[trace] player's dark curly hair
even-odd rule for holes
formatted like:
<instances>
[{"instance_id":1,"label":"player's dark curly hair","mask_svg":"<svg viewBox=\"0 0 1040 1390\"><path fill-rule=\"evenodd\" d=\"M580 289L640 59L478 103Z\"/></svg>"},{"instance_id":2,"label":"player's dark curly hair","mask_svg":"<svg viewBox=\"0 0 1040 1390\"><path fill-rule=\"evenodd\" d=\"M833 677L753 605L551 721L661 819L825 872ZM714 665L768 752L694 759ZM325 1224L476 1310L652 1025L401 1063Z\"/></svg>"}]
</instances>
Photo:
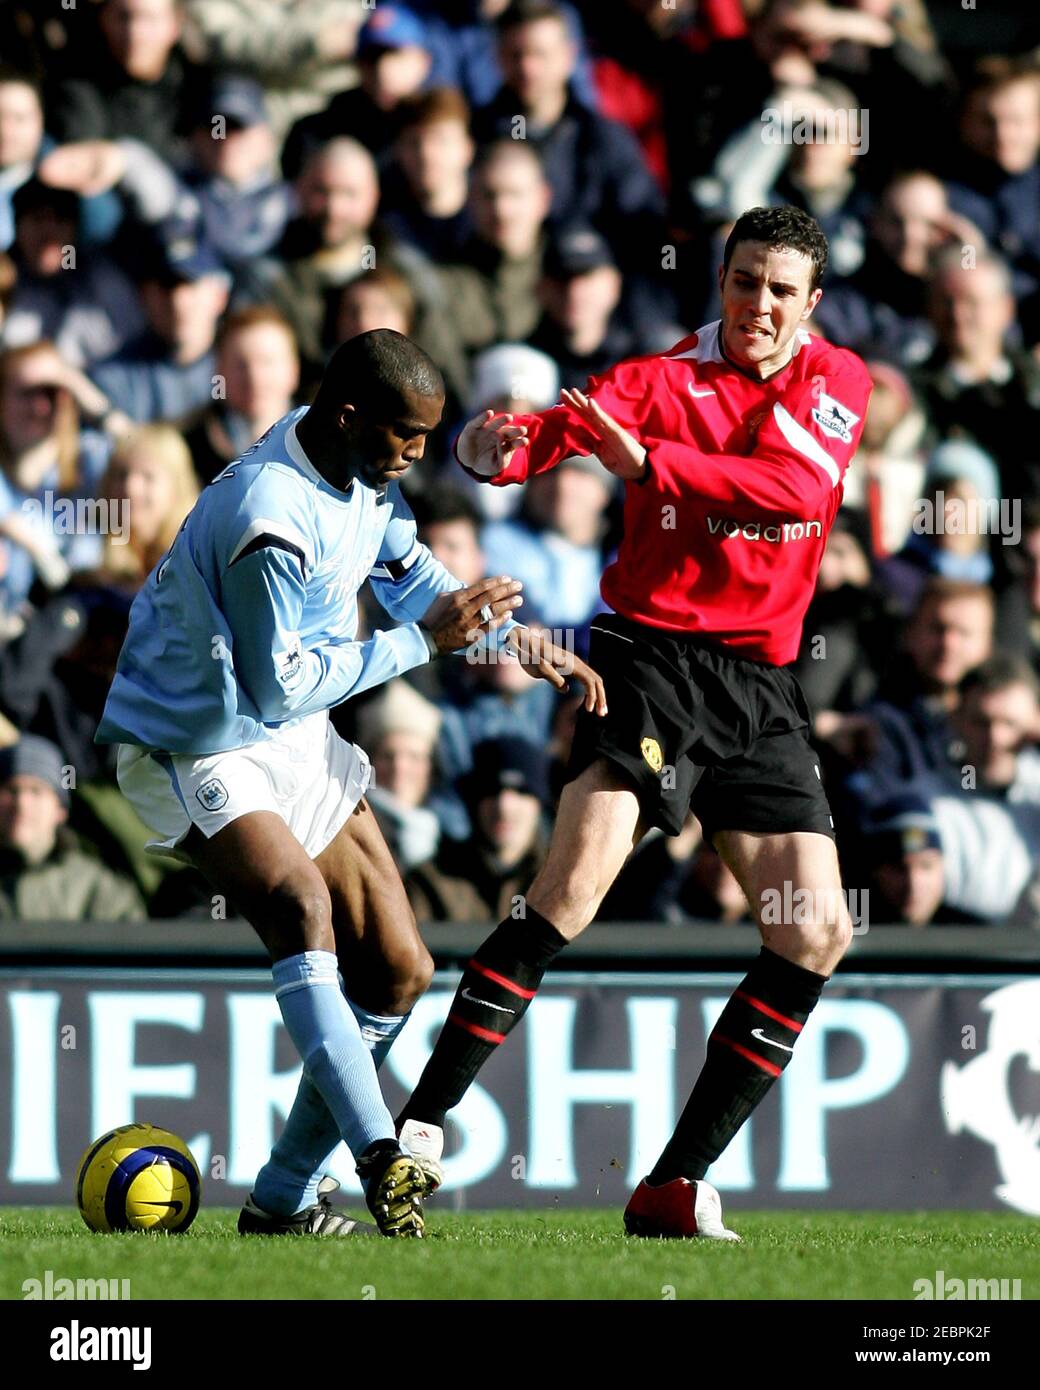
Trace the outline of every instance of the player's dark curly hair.
<instances>
[{"instance_id":1,"label":"player's dark curly hair","mask_svg":"<svg viewBox=\"0 0 1040 1390\"><path fill-rule=\"evenodd\" d=\"M737 244L743 241L761 242L771 247L781 247L801 253L811 261L813 269L809 290L815 290L821 283L828 259L828 243L819 223L808 213L790 206L756 207L742 214L735 223L727 239L724 251L724 270L728 269L732 253Z\"/></svg>"}]
</instances>

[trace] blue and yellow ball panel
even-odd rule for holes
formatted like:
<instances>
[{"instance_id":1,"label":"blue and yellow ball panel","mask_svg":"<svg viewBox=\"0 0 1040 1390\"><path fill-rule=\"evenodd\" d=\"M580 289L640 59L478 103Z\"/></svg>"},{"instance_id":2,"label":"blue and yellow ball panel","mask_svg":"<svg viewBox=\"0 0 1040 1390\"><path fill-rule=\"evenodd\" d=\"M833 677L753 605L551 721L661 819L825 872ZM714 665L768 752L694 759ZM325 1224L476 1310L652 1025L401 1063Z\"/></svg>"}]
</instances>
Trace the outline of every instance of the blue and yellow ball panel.
<instances>
[{"instance_id":1,"label":"blue and yellow ball panel","mask_svg":"<svg viewBox=\"0 0 1040 1390\"><path fill-rule=\"evenodd\" d=\"M188 1229L197 1214L201 1195L201 1181L198 1167L187 1145L176 1135L149 1124L130 1124L104 1134L87 1150L79 1164L76 1193L77 1206L90 1230L103 1233L131 1230L180 1232Z\"/></svg>"}]
</instances>

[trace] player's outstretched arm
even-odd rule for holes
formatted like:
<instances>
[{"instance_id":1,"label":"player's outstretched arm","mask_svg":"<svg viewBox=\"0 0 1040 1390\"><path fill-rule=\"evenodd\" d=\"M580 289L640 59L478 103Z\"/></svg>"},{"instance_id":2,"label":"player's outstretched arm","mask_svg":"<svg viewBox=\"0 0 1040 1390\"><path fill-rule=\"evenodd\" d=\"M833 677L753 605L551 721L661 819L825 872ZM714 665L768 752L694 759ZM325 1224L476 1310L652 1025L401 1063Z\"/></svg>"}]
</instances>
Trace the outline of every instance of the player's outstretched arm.
<instances>
[{"instance_id":1,"label":"player's outstretched arm","mask_svg":"<svg viewBox=\"0 0 1040 1390\"><path fill-rule=\"evenodd\" d=\"M456 458L476 478L499 485L521 481L551 469L564 458L597 452L598 440L585 413L576 408L572 393L562 392L559 403L541 412L522 415L495 414L489 410L469 421L456 443ZM601 376L590 378L584 395L597 401L623 429L640 429L649 399L646 383L646 365L639 358L620 363Z\"/></svg>"}]
</instances>

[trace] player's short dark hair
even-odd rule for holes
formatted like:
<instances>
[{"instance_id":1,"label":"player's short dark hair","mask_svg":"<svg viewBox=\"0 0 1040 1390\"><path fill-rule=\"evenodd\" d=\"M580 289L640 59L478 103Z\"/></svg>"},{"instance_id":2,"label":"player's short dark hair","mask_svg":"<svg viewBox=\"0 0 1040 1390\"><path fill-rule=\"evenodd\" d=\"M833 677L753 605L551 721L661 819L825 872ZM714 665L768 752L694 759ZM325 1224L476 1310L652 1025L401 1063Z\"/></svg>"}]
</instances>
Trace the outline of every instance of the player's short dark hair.
<instances>
[{"instance_id":1,"label":"player's short dark hair","mask_svg":"<svg viewBox=\"0 0 1040 1390\"><path fill-rule=\"evenodd\" d=\"M1040 703L1040 680L1028 661L1014 653L999 650L964 675L958 689L962 701L970 694L990 694L1018 685L1025 686L1036 700Z\"/></svg>"},{"instance_id":2,"label":"player's short dark hair","mask_svg":"<svg viewBox=\"0 0 1040 1390\"><path fill-rule=\"evenodd\" d=\"M723 261L724 272L728 268L733 251L740 242L749 241L762 243L770 247L789 249L806 256L812 264L810 290L815 290L821 283L828 259L828 242L819 224L809 213L790 206L756 207L742 214L735 223L725 245Z\"/></svg>"},{"instance_id":3,"label":"player's short dark hair","mask_svg":"<svg viewBox=\"0 0 1040 1390\"><path fill-rule=\"evenodd\" d=\"M320 412L338 413L346 402L363 406L366 414L388 418L398 413L405 391L427 398L445 395L444 380L438 367L426 353L406 336L390 329L378 328L355 336L340 345L329 360L314 400L314 407Z\"/></svg>"},{"instance_id":4,"label":"player's short dark hair","mask_svg":"<svg viewBox=\"0 0 1040 1390\"><path fill-rule=\"evenodd\" d=\"M496 22L496 30L500 37L526 24L548 19L556 20L570 33L566 13L552 0L514 0Z\"/></svg>"},{"instance_id":5,"label":"player's short dark hair","mask_svg":"<svg viewBox=\"0 0 1040 1390\"><path fill-rule=\"evenodd\" d=\"M478 536L482 525L482 516L472 499L459 489L448 485L440 485L414 497L410 501L418 528L421 532L431 525L451 523L460 521L471 524Z\"/></svg>"}]
</instances>

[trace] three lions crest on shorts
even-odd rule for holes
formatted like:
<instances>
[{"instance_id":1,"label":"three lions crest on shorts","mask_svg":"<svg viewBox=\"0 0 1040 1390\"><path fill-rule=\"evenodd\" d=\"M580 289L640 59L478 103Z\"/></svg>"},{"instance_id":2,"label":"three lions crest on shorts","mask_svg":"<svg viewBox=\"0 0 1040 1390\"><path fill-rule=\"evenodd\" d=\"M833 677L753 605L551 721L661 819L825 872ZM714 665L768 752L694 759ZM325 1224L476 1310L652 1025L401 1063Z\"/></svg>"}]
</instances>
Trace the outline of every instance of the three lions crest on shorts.
<instances>
[{"instance_id":1,"label":"three lions crest on shorts","mask_svg":"<svg viewBox=\"0 0 1040 1390\"><path fill-rule=\"evenodd\" d=\"M218 778L213 778L202 784L196 791L196 797L205 809L209 811L216 811L222 808L228 801L228 792L223 783Z\"/></svg>"}]
</instances>

